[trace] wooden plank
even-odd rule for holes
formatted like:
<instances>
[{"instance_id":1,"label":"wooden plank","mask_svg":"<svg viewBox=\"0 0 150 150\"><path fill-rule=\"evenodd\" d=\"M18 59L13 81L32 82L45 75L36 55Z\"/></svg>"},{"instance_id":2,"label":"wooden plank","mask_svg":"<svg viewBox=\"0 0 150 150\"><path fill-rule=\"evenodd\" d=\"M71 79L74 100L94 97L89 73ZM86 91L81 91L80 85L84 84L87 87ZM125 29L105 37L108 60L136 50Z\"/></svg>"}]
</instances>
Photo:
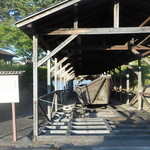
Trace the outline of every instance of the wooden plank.
<instances>
[{"instance_id":1,"label":"wooden plank","mask_svg":"<svg viewBox=\"0 0 150 150\"><path fill-rule=\"evenodd\" d=\"M58 4L43 10L30 16L23 19L15 23L18 28L19 28L35 21L47 16L52 14L65 8L73 5L81 1L82 0L70 0L72 1L67 0L69 1L64 1Z\"/></svg>"},{"instance_id":2,"label":"wooden plank","mask_svg":"<svg viewBox=\"0 0 150 150\"><path fill-rule=\"evenodd\" d=\"M75 134L110 134L109 130L72 130L72 134L74 135Z\"/></svg>"},{"instance_id":3,"label":"wooden plank","mask_svg":"<svg viewBox=\"0 0 150 150\"><path fill-rule=\"evenodd\" d=\"M68 44L78 36L79 35L72 35L70 36L63 42L53 50L50 54L46 56L41 60L38 62L38 68L40 66L52 57L61 50Z\"/></svg>"},{"instance_id":4,"label":"wooden plank","mask_svg":"<svg viewBox=\"0 0 150 150\"><path fill-rule=\"evenodd\" d=\"M150 33L150 27L122 27L118 28L76 28L78 29L74 28L59 28L61 29L52 28L46 31L47 33L47 35L93 35L110 34L126 34L143 33ZM44 34L44 32L43 30L41 34Z\"/></svg>"}]
</instances>

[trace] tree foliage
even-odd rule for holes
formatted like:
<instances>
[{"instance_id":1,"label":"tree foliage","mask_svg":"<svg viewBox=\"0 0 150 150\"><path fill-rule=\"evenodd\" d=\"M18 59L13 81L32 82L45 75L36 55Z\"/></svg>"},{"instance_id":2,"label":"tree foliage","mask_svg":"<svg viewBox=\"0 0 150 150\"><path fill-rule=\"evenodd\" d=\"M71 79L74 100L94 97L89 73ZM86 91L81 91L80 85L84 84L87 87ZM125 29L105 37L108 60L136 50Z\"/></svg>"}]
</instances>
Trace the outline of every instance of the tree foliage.
<instances>
[{"instance_id":1,"label":"tree foliage","mask_svg":"<svg viewBox=\"0 0 150 150\"><path fill-rule=\"evenodd\" d=\"M62 1L60 0L3 0L1 1L0 2L0 44L0 48L7 49L13 51L16 55L20 57L21 56L26 63L27 60L31 60L32 54L32 43L31 39L30 39L14 25L14 22L32 14L39 11L44 8L48 7L53 4Z\"/></svg>"}]
</instances>

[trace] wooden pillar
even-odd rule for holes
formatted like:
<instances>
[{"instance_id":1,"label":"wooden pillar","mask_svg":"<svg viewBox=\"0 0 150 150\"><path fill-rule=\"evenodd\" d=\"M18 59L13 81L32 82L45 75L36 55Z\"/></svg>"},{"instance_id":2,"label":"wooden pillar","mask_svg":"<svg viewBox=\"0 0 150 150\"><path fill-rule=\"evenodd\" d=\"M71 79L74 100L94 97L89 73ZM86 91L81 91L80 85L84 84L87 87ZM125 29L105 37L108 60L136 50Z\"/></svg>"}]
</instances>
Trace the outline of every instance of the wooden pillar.
<instances>
[{"instance_id":1,"label":"wooden pillar","mask_svg":"<svg viewBox=\"0 0 150 150\"><path fill-rule=\"evenodd\" d=\"M54 82L55 92L57 89L57 67L55 68L54 77ZM57 58L55 58L55 67L57 64Z\"/></svg>"},{"instance_id":2,"label":"wooden pillar","mask_svg":"<svg viewBox=\"0 0 150 150\"><path fill-rule=\"evenodd\" d=\"M35 141L36 139L36 138L38 135L38 37L37 35L33 35L33 137Z\"/></svg>"},{"instance_id":3,"label":"wooden pillar","mask_svg":"<svg viewBox=\"0 0 150 150\"><path fill-rule=\"evenodd\" d=\"M142 78L141 65L141 61L139 58L138 63L138 109L139 111L142 110L142 99L140 93L141 91L142 93Z\"/></svg>"},{"instance_id":4,"label":"wooden pillar","mask_svg":"<svg viewBox=\"0 0 150 150\"><path fill-rule=\"evenodd\" d=\"M57 76L57 72L58 68L56 67L57 63L57 58L55 58L55 65L56 69L55 67L54 77L54 81L55 91L59 90L57 88L58 83ZM57 96L55 93L54 97L55 95L55 110L56 112L58 107L57 104L58 103L57 99L58 101Z\"/></svg>"},{"instance_id":5,"label":"wooden pillar","mask_svg":"<svg viewBox=\"0 0 150 150\"><path fill-rule=\"evenodd\" d=\"M120 82L119 80L119 85L120 97L120 101L122 101L122 79L121 66L119 68L119 78Z\"/></svg>"},{"instance_id":6,"label":"wooden pillar","mask_svg":"<svg viewBox=\"0 0 150 150\"><path fill-rule=\"evenodd\" d=\"M115 69L114 70L114 83L115 95L115 101L117 98L117 84L116 80Z\"/></svg>"},{"instance_id":7,"label":"wooden pillar","mask_svg":"<svg viewBox=\"0 0 150 150\"><path fill-rule=\"evenodd\" d=\"M51 70L50 72L51 66L51 60L50 58L47 62L47 94L50 94L52 92L51 85ZM51 118L51 105L52 104L48 103L47 108L47 114L50 121ZM51 54L50 53L50 51L47 51L47 55ZM50 102L50 98L49 96L47 100Z\"/></svg>"},{"instance_id":8,"label":"wooden pillar","mask_svg":"<svg viewBox=\"0 0 150 150\"><path fill-rule=\"evenodd\" d=\"M127 95L127 105L130 105L129 95L130 83L129 85L130 79L129 81L130 76L128 66L127 68L126 81L126 91L127 89L126 95L127 93L126 97Z\"/></svg>"},{"instance_id":9,"label":"wooden pillar","mask_svg":"<svg viewBox=\"0 0 150 150\"><path fill-rule=\"evenodd\" d=\"M59 79L61 80L59 80L60 84L60 90L64 89L62 87L62 71L60 71ZM62 70L62 64L60 64L60 70Z\"/></svg>"},{"instance_id":10,"label":"wooden pillar","mask_svg":"<svg viewBox=\"0 0 150 150\"><path fill-rule=\"evenodd\" d=\"M118 28L119 26L119 0L114 0L114 14L113 18L114 20L113 25L114 23L114 28Z\"/></svg>"}]
</instances>

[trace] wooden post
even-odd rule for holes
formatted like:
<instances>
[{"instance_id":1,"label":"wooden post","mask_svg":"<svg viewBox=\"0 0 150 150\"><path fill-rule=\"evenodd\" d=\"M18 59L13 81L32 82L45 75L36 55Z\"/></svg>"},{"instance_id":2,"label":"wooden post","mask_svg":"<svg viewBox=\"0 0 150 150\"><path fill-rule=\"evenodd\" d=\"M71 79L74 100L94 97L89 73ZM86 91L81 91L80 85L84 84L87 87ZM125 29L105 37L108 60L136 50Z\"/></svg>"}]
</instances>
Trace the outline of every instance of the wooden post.
<instances>
[{"instance_id":1,"label":"wooden post","mask_svg":"<svg viewBox=\"0 0 150 150\"><path fill-rule=\"evenodd\" d=\"M62 72L61 70L59 76L60 81L59 79L60 85L60 90L64 89L62 87ZM60 70L62 69L62 64L60 64Z\"/></svg>"},{"instance_id":2,"label":"wooden post","mask_svg":"<svg viewBox=\"0 0 150 150\"><path fill-rule=\"evenodd\" d=\"M126 94L127 98L127 105L130 105L129 95L129 91L130 85L129 84L130 80L129 79L130 75L129 74L129 70L127 66L127 68L126 81L126 86L127 94L126 92L127 96Z\"/></svg>"},{"instance_id":3,"label":"wooden post","mask_svg":"<svg viewBox=\"0 0 150 150\"><path fill-rule=\"evenodd\" d=\"M47 62L47 94L50 94L52 90L51 87L51 70L50 72L51 66L51 60L50 58ZM52 104L48 103L47 108L47 115L49 119L50 121L51 119L51 105ZM48 49L47 54L48 56L50 52L50 51ZM50 97L48 97L47 100L50 101Z\"/></svg>"},{"instance_id":4,"label":"wooden post","mask_svg":"<svg viewBox=\"0 0 150 150\"><path fill-rule=\"evenodd\" d=\"M114 27L117 28L119 27L119 0L114 0Z\"/></svg>"},{"instance_id":5,"label":"wooden post","mask_svg":"<svg viewBox=\"0 0 150 150\"><path fill-rule=\"evenodd\" d=\"M54 76L54 80L55 92L57 89L57 70L59 69L55 68ZM57 58L55 58L55 67L57 64Z\"/></svg>"},{"instance_id":6,"label":"wooden post","mask_svg":"<svg viewBox=\"0 0 150 150\"><path fill-rule=\"evenodd\" d=\"M142 99L140 93L141 91L142 93L142 79L141 66L141 61L139 58L138 63L138 106L139 104L138 109L139 111L142 110Z\"/></svg>"},{"instance_id":7,"label":"wooden post","mask_svg":"<svg viewBox=\"0 0 150 150\"><path fill-rule=\"evenodd\" d=\"M117 85L115 73L115 68L114 70L114 83L115 87L114 85L115 91L115 101L117 98Z\"/></svg>"},{"instance_id":8,"label":"wooden post","mask_svg":"<svg viewBox=\"0 0 150 150\"><path fill-rule=\"evenodd\" d=\"M12 119L13 133L13 141L16 142L17 140L17 136L16 123L16 116L15 103L12 103Z\"/></svg>"},{"instance_id":9,"label":"wooden post","mask_svg":"<svg viewBox=\"0 0 150 150\"><path fill-rule=\"evenodd\" d=\"M119 87L120 95L120 101L122 101L122 79L121 74L122 76L121 71L121 66L119 67L119 71L120 83Z\"/></svg>"},{"instance_id":10,"label":"wooden post","mask_svg":"<svg viewBox=\"0 0 150 150\"><path fill-rule=\"evenodd\" d=\"M33 35L33 137L35 141L36 139L36 138L38 135L38 62L37 57L38 59L38 37L37 35Z\"/></svg>"}]
</instances>

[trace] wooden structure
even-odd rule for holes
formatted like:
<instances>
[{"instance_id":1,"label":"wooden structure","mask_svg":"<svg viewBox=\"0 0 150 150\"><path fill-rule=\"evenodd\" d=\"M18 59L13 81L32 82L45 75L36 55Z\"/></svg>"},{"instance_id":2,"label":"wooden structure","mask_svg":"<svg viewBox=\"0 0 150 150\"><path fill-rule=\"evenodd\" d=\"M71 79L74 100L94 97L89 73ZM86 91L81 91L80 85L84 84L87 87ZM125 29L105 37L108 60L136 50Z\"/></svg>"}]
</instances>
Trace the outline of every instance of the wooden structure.
<instances>
[{"instance_id":1,"label":"wooden structure","mask_svg":"<svg viewBox=\"0 0 150 150\"><path fill-rule=\"evenodd\" d=\"M149 45L150 37L150 5L149 0L101 0L66 0L62 2L16 22L16 26L31 38L33 38L33 86L34 122L34 137L38 138L38 68L43 64L47 62L48 70L47 75L48 73L47 85L48 89L47 92L54 97L55 110L57 110L57 100L58 95L56 83L58 74L60 74L60 80L64 81L64 85L60 85L67 89L68 81L79 75L85 75L102 74L100 73L111 71L115 74L117 74L114 69L117 68L120 72L121 76L121 66L124 65L131 70L134 70L128 63L137 59L139 62L139 69L137 73L138 79L138 89L137 93L140 111L142 108L142 100L141 96L142 92L141 75L141 59L150 65L150 61L144 57L150 55L150 49ZM47 51L47 56L38 61L38 47L40 47L45 51ZM51 93L51 75L52 71L55 72L55 92ZM48 107L48 119L50 119L52 106L51 103ZM129 74L127 74L127 96L128 98L129 86ZM51 67L51 59L55 57L55 65ZM120 82L119 91L121 92L121 77ZM117 86L114 86L114 90L118 90Z\"/></svg>"}]
</instances>

